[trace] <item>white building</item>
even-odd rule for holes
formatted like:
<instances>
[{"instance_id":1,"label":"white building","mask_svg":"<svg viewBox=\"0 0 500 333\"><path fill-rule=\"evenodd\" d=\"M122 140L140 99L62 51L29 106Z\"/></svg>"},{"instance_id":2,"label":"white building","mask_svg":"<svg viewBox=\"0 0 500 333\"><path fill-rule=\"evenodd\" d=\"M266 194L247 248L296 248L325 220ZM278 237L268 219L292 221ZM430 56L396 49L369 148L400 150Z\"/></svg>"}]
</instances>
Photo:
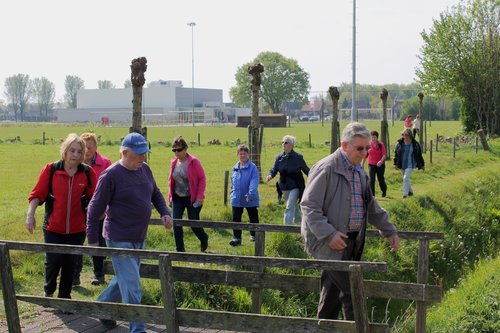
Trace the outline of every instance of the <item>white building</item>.
<instances>
[{"instance_id":1,"label":"white building","mask_svg":"<svg viewBox=\"0 0 500 333\"><path fill-rule=\"evenodd\" d=\"M184 88L181 81L157 81L143 88L142 106L143 116L144 121L169 122L173 123L184 122L192 123L194 115L194 122L201 123L226 121L234 118L235 108L225 110L223 102L223 89L210 89L194 88L194 114L193 110L193 90L189 88ZM119 122L132 123L133 100L132 88L123 88L119 89L82 89L77 92L77 109L57 109L57 116L58 122L100 122L107 118L111 122Z\"/></svg>"}]
</instances>

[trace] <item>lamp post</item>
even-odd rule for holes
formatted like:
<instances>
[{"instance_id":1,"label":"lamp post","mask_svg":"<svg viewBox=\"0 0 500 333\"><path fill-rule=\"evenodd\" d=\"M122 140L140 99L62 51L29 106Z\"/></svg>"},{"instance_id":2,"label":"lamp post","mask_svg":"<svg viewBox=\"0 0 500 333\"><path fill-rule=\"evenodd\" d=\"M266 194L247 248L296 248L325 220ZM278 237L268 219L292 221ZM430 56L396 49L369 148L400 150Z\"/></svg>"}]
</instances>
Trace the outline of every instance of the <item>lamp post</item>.
<instances>
[{"instance_id":1,"label":"lamp post","mask_svg":"<svg viewBox=\"0 0 500 333\"><path fill-rule=\"evenodd\" d=\"M193 128L195 126L194 117L194 28L196 24L195 22L191 22L186 24L191 27L192 33L192 124Z\"/></svg>"}]
</instances>

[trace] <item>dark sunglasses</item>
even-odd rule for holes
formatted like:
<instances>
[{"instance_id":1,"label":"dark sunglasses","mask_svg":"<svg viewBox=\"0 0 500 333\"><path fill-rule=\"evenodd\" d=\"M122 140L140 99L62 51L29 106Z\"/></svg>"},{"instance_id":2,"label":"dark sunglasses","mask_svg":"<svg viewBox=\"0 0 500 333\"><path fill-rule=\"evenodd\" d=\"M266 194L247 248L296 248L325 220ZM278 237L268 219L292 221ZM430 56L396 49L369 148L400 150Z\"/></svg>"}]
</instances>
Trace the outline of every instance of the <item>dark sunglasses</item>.
<instances>
[{"instance_id":1,"label":"dark sunglasses","mask_svg":"<svg viewBox=\"0 0 500 333\"><path fill-rule=\"evenodd\" d=\"M369 146L355 146L351 144L352 146L356 148L356 150L360 152L364 150L368 151L371 147Z\"/></svg>"},{"instance_id":2,"label":"dark sunglasses","mask_svg":"<svg viewBox=\"0 0 500 333\"><path fill-rule=\"evenodd\" d=\"M282 144L289 144L289 142L285 141L283 141Z\"/></svg>"},{"instance_id":3,"label":"dark sunglasses","mask_svg":"<svg viewBox=\"0 0 500 333\"><path fill-rule=\"evenodd\" d=\"M174 152L180 152L184 150L184 148L173 148L172 151L172 152L176 153Z\"/></svg>"}]
</instances>

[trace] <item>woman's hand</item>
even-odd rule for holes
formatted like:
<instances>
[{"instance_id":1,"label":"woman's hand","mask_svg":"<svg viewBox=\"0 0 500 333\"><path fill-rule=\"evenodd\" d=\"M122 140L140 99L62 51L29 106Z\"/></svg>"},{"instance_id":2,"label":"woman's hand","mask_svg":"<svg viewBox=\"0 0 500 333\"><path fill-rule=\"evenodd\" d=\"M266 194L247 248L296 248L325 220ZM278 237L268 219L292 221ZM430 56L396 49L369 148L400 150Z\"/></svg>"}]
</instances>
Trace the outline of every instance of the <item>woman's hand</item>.
<instances>
[{"instance_id":1,"label":"woman's hand","mask_svg":"<svg viewBox=\"0 0 500 333\"><path fill-rule=\"evenodd\" d=\"M272 179L271 175L268 175L266 178L266 182L268 182Z\"/></svg>"},{"instance_id":2,"label":"woman's hand","mask_svg":"<svg viewBox=\"0 0 500 333\"><path fill-rule=\"evenodd\" d=\"M32 234L33 234L33 230L36 229L36 221L34 215L31 215L29 213L26 219L26 229Z\"/></svg>"}]
</instances>

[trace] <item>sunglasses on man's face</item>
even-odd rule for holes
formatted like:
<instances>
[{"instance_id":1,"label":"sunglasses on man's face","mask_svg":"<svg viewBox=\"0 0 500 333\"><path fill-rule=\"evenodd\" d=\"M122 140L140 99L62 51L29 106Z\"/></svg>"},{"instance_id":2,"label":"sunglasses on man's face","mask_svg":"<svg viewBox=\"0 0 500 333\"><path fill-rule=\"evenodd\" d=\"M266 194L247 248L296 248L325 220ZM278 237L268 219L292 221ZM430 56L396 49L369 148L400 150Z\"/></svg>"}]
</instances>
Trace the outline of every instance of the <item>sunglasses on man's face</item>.
<instances>
[{"instance_id":1,"label":"sunglasses on man's face","mask_svg":"<svg viewBox=\"0 0 500 333\"><path fill-rule=\"evenodd\" d=\"M172 152L177 153L175 152L180 152L184 150L184 148L174 148L173 147Z\"/></svg>"},{"instance_id":2,"label":"sunglasses on man's face","mask_svg":"<svg viewBox=\"0 0 500 333\"><path fill-rule=\"evenodd\" d=\"M367 146L357 146L350 144L354 147L355 147L356 150L360 152L364 150L368 151L371 147L369 145Z\"/></svg>"},{"instance_id":3,"label":"sunglasses on man's face","mask_svg":"<svg viewBox=\"0 0 500 333\"><path fill-rule=\"evenodd\" d=\"M285 141L283 141L282 144L289 144L289 142Z\"/></svg>"}]
</instances>

